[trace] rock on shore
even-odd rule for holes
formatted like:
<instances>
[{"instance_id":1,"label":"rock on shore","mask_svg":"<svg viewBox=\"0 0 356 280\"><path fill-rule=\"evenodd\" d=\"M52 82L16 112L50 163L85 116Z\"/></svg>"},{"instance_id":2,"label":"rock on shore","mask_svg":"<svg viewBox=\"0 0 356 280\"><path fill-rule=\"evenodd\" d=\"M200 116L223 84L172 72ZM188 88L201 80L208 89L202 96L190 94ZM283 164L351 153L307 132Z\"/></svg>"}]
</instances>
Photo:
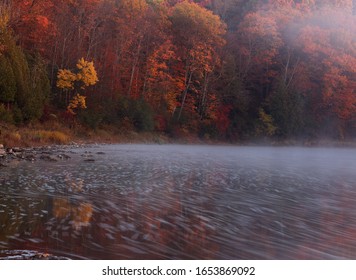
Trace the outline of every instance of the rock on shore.
<instances>
[{"instance_id":1,"label":"rock on shore","mask_svg":"<svg viewBox=\"0 0 356 280\"><path fill-rule=\"evenodd\" d=\"M9 164L14 161L28 161L32 162L39 161L55 162L60 161L67 160L71 159L71 153L70 149L82 147L93 147L90 144L86 145L85 144L81 145L75 143L70 145L59 145L38 147L28 148L22 148L16 147L10 148L6 148L0 143L0 168L5 167ZM95 161L89 151L88 153L86 150L82 156L84 162L93 162ZM98 153L103 154L102 152Z\"/></svg>"},{"instance_id":2,"label":"rock on shore","mask_svg":"<svg viewBox=\"0 0 356 280\"><path fill-rule=\"evenodd\" d=\"M0 166L6 166L6 164L14 160L24 160L34 162L32 161L41 160L53 162L60 160L66 160L70 158L63 150L63 146L60 150L58 147L50 146L46 147L26 148L16 148L18 147L10 148L6 148L0 143Z\"/></svg>"}]
</instances>

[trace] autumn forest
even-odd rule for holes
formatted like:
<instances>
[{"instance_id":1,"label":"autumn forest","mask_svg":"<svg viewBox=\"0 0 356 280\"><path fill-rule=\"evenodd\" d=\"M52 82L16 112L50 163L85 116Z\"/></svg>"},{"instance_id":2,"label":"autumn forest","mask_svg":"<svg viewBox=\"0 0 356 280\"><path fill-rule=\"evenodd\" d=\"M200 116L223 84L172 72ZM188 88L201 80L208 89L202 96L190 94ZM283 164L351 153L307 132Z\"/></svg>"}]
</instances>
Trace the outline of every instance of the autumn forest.
<instances>
[{"instance_id":1,"label":"autumn forest","mask_svg":"<svg viewBox=\"0 0 356 280\"><path fill-rule=\"evenodd\" d=\"M114 127L120 130L142 132L153 131L176 138L194 135L202 139L217 139L227 141L245 141L257 139L297 139L308 140L324 138L342 141L356 139L356 4L348 0L204 0L197 1L167 0L2 0L0 4L0 123L18 126L56 121L72 129L79 126L95 131L101 127Z\"/></svg>"}]
</instances>

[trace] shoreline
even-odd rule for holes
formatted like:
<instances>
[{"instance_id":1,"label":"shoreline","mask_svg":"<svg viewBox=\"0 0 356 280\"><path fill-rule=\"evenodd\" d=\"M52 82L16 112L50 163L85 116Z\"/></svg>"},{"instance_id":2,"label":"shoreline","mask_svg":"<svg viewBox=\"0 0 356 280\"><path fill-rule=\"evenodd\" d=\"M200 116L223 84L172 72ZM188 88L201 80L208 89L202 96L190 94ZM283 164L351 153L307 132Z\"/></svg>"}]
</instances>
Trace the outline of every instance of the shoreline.
<instances>
[{"instance_id":1,"label":"shoreline","mask_svg":"<svg viewBox=\"0 0 356 280\"><path fill-rule=\"evenodd\" d=\"M61 149L110 144L153 144L162 145L166 144L187 145L235 146L258 147L308 147L312 148L316 147L325 148L356 148L356 139L345 141L339 141L331 139L314 139L310 140L302 139L256 139L240 141L230 141L218 139L205 139L193 134L188 134L178 137L173 137L164 133L154 132L119 131L111 127L105 127L95 131L84 129L78 131L57 125L47 126L39 125L31 127L21 127L0 125L0 165L8 158L21 160L25 159L29 160L33 159L35 154L42 152L53 153L57 150Z\"/></svg>"},{"instance_id":2,"label":"shoreline","mask_svg":"<svg viewBox=\"0 0 356 280\"><path fill-rule=\"evenodd\" d=\"M90 141L82 141L66 143L63 144L49 143L42 145L35 145L31 147L6 147L0 143L0 169L8 167L12 165L16 162L26 161L31 162L41 161L54 162L68 160L71 158L69 150L79 148L87 148L89 149L96 146L105 145L141 145L195 145L220 146L243 147L264 147L279 148L289 147L312 148L356 148L356 142L334 142L326 141L316 144L302 145L288 143L251 143L253 142L245 143L238 143L203 141L181 141L157 142L153 141L149 142L145 141L93 141L93 139L87 139ZM96 160L89 159L84 160L93 162Z\"/></svg>"}]
</instances>

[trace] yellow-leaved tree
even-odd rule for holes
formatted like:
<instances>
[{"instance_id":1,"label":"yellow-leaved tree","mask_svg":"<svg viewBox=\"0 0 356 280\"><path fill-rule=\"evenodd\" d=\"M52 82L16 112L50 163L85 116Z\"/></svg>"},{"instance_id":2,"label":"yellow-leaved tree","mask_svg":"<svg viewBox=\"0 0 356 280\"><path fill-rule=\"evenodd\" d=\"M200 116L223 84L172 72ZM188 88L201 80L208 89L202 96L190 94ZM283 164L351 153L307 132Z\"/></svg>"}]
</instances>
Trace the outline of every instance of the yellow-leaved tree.
<instances>
[{"instance_id":1,"label":"yellow-leaved tree","mask_svg":"<svg viewBox=\"0 0 356 280\"><path fill-rule=\"evenodd\" d=\"M67 94L66 103L67 101L67 111L75 116L75 109L86 109L86 97L83 92L88 86L93 86L99 81L97 75L93 62L87 61L83 58L80 58L77 63L75 72L67 69L59 69L57 76L57 87L65 91ZM69 99L69 95L71 95L70 101Z\"/></svg>"},{"instance_id":2,"label":"yellow-leaved tree","mask_svg":"<svg viewBox=\"0 0 356 280\"><path fill-rule=\"evenodd\" d=\"M85 58L81 58L78 62L76 66L77 66L78 72L76 75L76 80L82 83L81 88L84 89L89 86L94 85L98 82L98 78L97 75L93 62L90 62L83 59Z\"/></svg>"}]
</instances>

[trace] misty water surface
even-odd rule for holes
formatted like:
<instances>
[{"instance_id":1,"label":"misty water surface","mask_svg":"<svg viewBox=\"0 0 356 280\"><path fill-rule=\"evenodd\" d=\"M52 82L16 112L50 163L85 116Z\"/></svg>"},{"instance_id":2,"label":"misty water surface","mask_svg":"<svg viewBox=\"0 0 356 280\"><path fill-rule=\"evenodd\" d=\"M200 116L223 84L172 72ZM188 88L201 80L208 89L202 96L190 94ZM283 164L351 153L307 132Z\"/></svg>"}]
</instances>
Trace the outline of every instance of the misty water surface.
<instances>
[{"instance_id":1,"label":"misty water surface","mask_svg":"<svg viewBox=\"0 0 356 280\"><path fill-rule=\"evenodd\" d=\"M0 257L4 257L13 250L32 250L77 259L345 259L356 259L356 150L344 148L284 148L165 145L106 145L83 149L64 150L72 159L55 162L18 162L0 170Z\"/></svg>"}]
</instances>

